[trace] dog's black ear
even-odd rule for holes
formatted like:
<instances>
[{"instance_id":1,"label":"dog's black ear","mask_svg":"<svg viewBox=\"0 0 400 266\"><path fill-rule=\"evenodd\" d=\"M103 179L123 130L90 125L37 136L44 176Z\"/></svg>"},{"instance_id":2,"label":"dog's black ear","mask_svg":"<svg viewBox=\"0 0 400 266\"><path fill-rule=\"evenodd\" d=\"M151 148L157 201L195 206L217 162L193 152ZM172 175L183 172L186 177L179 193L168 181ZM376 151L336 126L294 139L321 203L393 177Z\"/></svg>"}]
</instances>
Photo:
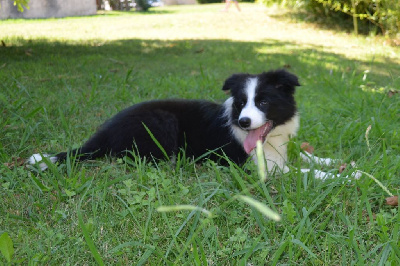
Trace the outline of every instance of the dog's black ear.
<instances>
[{"instance_id":1,"label":"dog's black ear","mask_svg":"<svg viewBox=\"0 0 400 266\"><path fill-rule=\"evenodd\" d=\"M228 91L233 89L237 87L243 83L248 75L249 74L234 74L228 78L224 83L223 87L222 88L223 91Z\"/></svg>"},{"instance_id":2,"label":"dog's black ear","mask_svg":"<svg viewBox=\"0 0 400 266\"><path fill-rule=\"evenodd\" d=\"M295 87L296 86L301 86L301 84L300 84L297 76L285 70L282 70L286 73L287 85L290 85Z\"/></svg>"},{"instance_id":3,"label":"dog's black ear","mask_svg":"<svg viewBox=\"0 0 400 266\"><path fill-rule=\"evenodd\" d=\"M296 86L301 86L300 84L297 76L283 69L279 70L277 70L272 73L275 77L275 87L277 88L281 88L287 92L293 94Z\"/></svg>"}]
</instances>

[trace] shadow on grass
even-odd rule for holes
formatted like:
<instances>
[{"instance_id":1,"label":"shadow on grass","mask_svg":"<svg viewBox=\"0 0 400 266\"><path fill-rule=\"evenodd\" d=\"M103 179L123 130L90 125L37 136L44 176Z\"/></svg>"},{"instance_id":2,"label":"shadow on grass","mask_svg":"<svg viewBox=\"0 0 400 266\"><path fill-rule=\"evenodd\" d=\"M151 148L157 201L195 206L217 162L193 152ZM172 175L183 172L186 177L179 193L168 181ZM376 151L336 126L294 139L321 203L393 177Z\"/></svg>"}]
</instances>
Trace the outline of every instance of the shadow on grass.
<instances>
[{"instance_id":1,"label":"shadow on grass","mask_svg":"<svg viewBox=\"0 0 400 266\"><path fill-rule=\"evenodd\" d=\"M8 144L6 154L19 154L30 146L41 147L36 141L50 138L48 146L40 150L60 150L60 146L69 147L78 140L87 138L101 123L124 107L143 100L165 98L196 98L223 101L227 97L221 90L224 80L232 74L239 72L257 73L268 70L286 67L298 76L302 85L297 92L300 111L304 110L302 118L309 121L301 130L319 130L318 135L322 135L319 128L313 126L326 119L326 136L322 137L327 147L327 139L332 139L332 146L336 149L338 137L341 133L335 127L345 127L362 116L366 124L358 127L366 129L371 118L392 121L398 119L395 112L384 112L388 108L398 108L394 99L381 105L386 93L374 93L400 87L400 66L393 59L385 58L377 60L373 57L365 61L349 59L341 55L325 52L317 46L302 47L294 43L269 40L262 42L237 42L222 40L190 40L168 41L135 39L105 42L95 41L85 44L68 44L43 40L35 41L20 41L20 46L10 47L0 47L0 89L2 93L0 109L4 117L0 125L5 131L3 142ZM385 123L385 128L376 133L379 139L382 132L396 130L396 123ZM333 114L335 121L329 121ZM338 134L336 139L331 137Z\"/></svg>"},{"instance_id":2,"label":"shadow on grass","mask_svg":"<svg viewBox=\"0 0 400 266\"><path fill-rule=\"evenodd\" d=\"M223 40L189 40L169 41L133 39L104 42L95 40L85 44L69 44L58 42L49 42L45 40L23 40L19 41L21 45L14 47L0 47L1 71L0 76L2 80L24 76L31 80L51 79L49 73L74 76L109 72L118 73L124 70L133 69L140 73L150 73L155 76L173 75L177 77L189 75L194 76L200 71L213 73L213 76L221 81L231 74L237 72L256 72L285 67L289 68L300 77L303 82L310 76L320 75L327 78L334 73L352 73L358 76L368 69L368 80L379 86L385 87L396 81L395 77L400 74L400 67L398 62L388 57L377 60L372 55L364 61L349 59L341 55L322 51L322 47L312 46L302 47L294 43L269 40L262 42L238 42Z\"/></svg>"}]
</instances>

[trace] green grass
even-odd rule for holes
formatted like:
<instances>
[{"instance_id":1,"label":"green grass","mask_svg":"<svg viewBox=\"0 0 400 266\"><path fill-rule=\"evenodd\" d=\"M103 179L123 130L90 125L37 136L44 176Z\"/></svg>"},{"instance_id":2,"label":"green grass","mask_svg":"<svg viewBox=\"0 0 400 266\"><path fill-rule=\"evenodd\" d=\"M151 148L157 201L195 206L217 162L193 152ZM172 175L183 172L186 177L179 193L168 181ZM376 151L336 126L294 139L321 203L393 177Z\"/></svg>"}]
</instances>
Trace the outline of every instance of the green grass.
<instances>
[{"instance_id":1,"label":"green grass","mask_svg":"<svg viewBox=\"0 0 400 266\"><path fill-rule=\"evenodd\" d=\"M315 155L342 159L345 163L355 161L359 169L374 176L392 193L398 195L400 184L400 95L388 96L387 91L400 88L400 49L383 45L384 40L376 37L359 37L324 29L280 15L280 11L243 3L241 14L233 8L228 12L219 12L223 5L186 6L162 7L147 14L111 12L89 17L41 20L8 20L0 22L0 38L7 47L0 46L0 234L5 233L0 246L8 255L0 255L0 263L6 263L9 257L14 264L85 264L156 265L160 264L191 265L242 265L287 264L310 265L396 265L400 263L399 233L400 213L398 209L385 205L386 192L367 175L350 183L341 178L324 182L294 172L270 178L264 183L259 182L257 170L251 163L242 168L235 165L223 167L211 162L199 164L180 153L175 162L134 159L105 159L77 164L70 160L41 173L18 164L18 158L26 158L33 153L62 151L81 145L102 122L123 108L140 101L157 98L201 98L222 102L227 96L220 90L224 80L234 72L254 73L286 66L299 77L302 85L296 93L301 118L301 130L291 144L292 154L297 154L301 143L306 141L315 147ZM239 194L258 200L282 216L280 223L267 219L255 208L240 199ZM180 211L158 212L157 207L183 205ZM293 155L289 167L308 167ZM366 130L371 124L371 129L366 140Z\"/></svg>"}]
</instances>

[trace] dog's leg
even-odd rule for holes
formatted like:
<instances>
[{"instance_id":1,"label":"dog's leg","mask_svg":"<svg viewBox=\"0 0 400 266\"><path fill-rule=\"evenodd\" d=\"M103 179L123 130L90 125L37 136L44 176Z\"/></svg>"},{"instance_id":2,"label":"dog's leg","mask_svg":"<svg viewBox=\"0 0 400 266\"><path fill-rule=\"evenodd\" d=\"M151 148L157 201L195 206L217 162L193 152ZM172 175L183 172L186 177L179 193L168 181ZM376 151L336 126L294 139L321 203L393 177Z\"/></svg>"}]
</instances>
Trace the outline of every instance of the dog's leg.
<instances>
[{"instance_id":1,"label":"dog's leg","mask_svg":"<svg viewBox=\"0 0 400 266\"><path fill-rule=\"evenodd\" d=\"M300 155L303 160L304 161L310 163L316 163L323 166L330 166L333 164L338 162L340 160L328 158L324 158L318 157L306 151L303 152L305 153L301 152Z\"/></svg>"},{"instance_id":2,"label":"dog's leg","mask_svg":"<svg viewBox=\"0 0 400 266\"><path fill-rule=\"evenodd\" d=\"M315 163L319 165L326 166L331 166L335 163L339 162L339 160L337 159L325 158L318 157L305 151L304 152L303 154L301 151L300 155L303 160L304 161L308 163ZM350 176L343 176L340 174L334 174L318 170L313 170L314 172L314 177L317 179L325 180L327 179L340 177L349 178L353 178L358 179L362 176L361 172L357 171L353 172ZM308 173L312 171L311 169L300 169L302 173Z\"/></svg>"},{"instance_id":3,"label":"dog's leg","mask_svg":"<svg viewBox=\"0 0 400 266\"><path fill-rule=\"evenodd\" d=\"M42 154L34 154L27 159L27 163L31 165L38 164L39 168L43 171L47 169L48 165L43 161L43 158L47 158L51 163L62 162L66 160L68 153L75 156L78 161L94 158L105 155L105 150L103 146L105 142L106 143L103 131L100 131L95 134L80 148L68 152L62 152L57 154L53 156L46 154L40 155Z\"/></svg>"},{"instance_id":4,"label":"dog's leg","mask_svg":"<svg viewBox=\"0 0 400 266\"><path fill-rule=\"evenodd\" d=\"M360 179L362 175L363 174L359 171L356 171L351 174L350 176L348 175L344 176L340 174L334 174L318 170L304 169L300 169L301 173L305 173L303 174L310 173L312 170L314 174L314 177L317 179L323 180L336 178L341 177L343 177L347 179L352 178L356 179Z\"/></svg>"}]
</instances>

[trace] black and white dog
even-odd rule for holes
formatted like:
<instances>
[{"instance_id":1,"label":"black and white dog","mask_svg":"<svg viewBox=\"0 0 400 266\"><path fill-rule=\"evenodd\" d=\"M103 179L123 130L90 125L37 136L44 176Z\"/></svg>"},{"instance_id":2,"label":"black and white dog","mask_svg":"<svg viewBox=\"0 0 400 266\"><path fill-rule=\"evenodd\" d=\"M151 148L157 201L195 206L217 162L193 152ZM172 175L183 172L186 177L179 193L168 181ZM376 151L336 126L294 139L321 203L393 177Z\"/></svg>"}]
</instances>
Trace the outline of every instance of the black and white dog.
<instances>
[{"instance_id":1,"label":"black and white dog","mask_svg":"<svg viewBox=\"0 0 400 266\"><path fill-rule=\"evenodd\" d=\"M222 88L225 91L230 92L231 96L222 105L207 101L199 100L162 100L139 103L121 111L108 121L81 147L68 152L79 160L94 159L105 155L122 156L131 154L126 151L134 151L140 156L151 156L158 159L165 159L165 155L171 157L184 148L186 156L198 158L207 154L206 158L224 163L226 157L238 164L243 164L250 156L257 163L254 149L258 140L262 142L268 172L278 171L286 172L290 169L286 166L287 156L287 145L291 136L295 135L299 127L299 118L294 97L295 87L300 85L297 77L285 70L275 70L256 75L246 74L234 74L226 80ZM333 161L328 158L320 158L306 153L301 156L306 161L315 161L319 164L328 165ZM34 154L28 159L28 163L33 164L38 163L42 171L48 167L40 154ZM53 163L65 160L68 153L64 152L52 156L44 154L47 159ZM316 178L323 179L334 176L317 170L313 172ZM309 173L310 169L302 169L302 173Z\"/></svg>"},{"instance_id":2,"label":"black and white dog","mask_svg":"<svg viewBox=\"0 0 400 266\"><path fill-rule=\"evenodd\" d=\"M126 151L135 151L141 156L151 156L155 158L165 158L165 153L159 148L160 144L169 157L184 149L188 157L199 157L207 153L207 158L221 162L225 156L237 164L243 164L251 155L255 160L254 151L258 139L262 141L268 170L271 171L275 168L284 171L288 170L285 164L287 157L287 143L290 137L296 134L299 124L299 118L294 97L295 87L300 85L296 76L284 70L276 70L262 73L257 75L245 74L234 74L225 81L222 90L231 92L231 96L222 105L207 101L199 100L162 100L139 103L121 111L108 121L81 147L68 152L79 160L92 159L106 155L122 156L127 154ZM51 162L64 161L68 153L62 152L53 157L45 154ZM27 160L32 164L42 161L41 154L35 154ZM42 162L39 167L46 169L47 165Z\"/></svg>"}]
</instances>

